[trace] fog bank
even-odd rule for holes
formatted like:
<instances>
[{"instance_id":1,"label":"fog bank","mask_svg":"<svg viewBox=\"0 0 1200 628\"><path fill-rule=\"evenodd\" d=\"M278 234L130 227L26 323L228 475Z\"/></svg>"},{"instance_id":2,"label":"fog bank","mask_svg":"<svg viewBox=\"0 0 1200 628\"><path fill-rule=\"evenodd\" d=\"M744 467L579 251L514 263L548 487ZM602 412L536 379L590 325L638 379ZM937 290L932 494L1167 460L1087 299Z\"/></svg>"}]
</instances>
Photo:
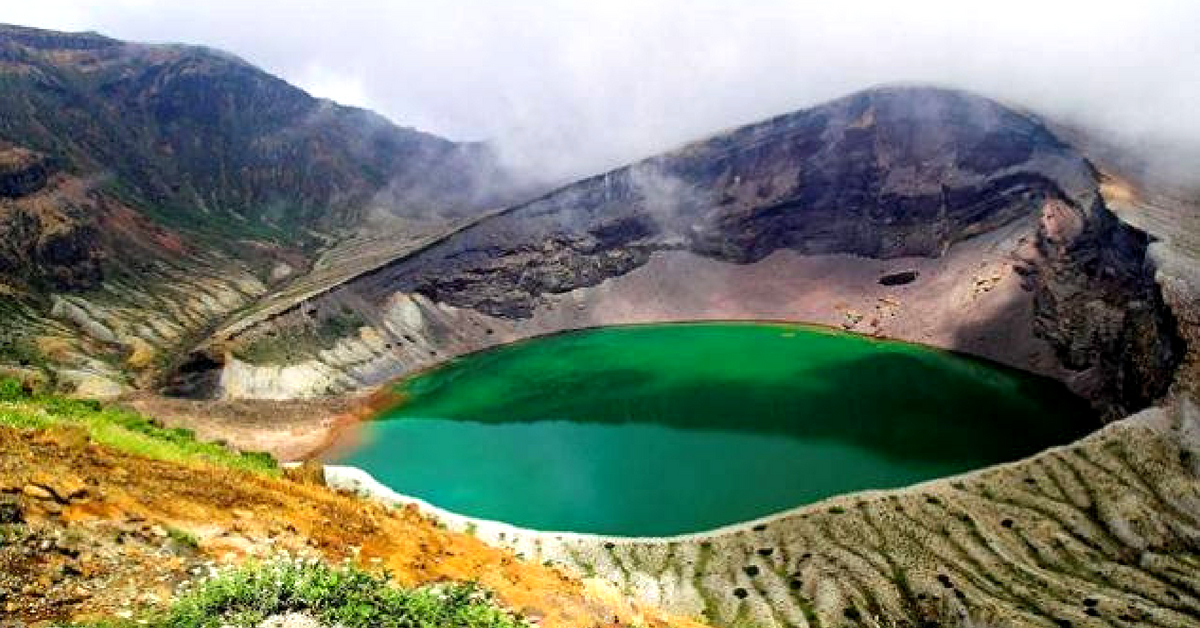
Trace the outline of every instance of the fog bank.
<instances>
[{"instance_id":1,"label":"fog bank","mask_svg":"<svg viewBox=\"0 0 1200 628\"><path fill-rule=\"evenodd\" d=\"M514 162L562 177L604 169L725 128L782 113L879 83L925 82L970 89L1054 116L1101 129L1119 142L1155 146L1153 156L1200 146L1200 36L1200 3L1161 1L1122 3L1024 1L969 3L960 1L823 3L780 0L610 0L605 2L448 0L438 2L347 0L169 2L150 0L6 0L0 21L71 30L96 30L122 39L195 43L226 49L321 96L374 109L400 123L456 139L491 140Z\"/></svg>"}]
</instances>

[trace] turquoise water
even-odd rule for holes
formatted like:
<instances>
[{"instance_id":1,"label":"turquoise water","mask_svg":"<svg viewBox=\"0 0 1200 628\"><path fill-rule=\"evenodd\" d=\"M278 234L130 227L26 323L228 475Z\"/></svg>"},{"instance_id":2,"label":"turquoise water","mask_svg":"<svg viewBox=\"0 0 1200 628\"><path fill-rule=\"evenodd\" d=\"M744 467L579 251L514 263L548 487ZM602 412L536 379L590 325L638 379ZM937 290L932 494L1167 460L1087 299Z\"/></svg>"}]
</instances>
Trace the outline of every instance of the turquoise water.
<instances>
[{"instance_id":1,"label":"turquoise water","mask_svg":"<svg viewBox=\"0 0 1200 628\"><path fill-rule=\"evenodd\" d=\"M814 328L774 324L705 323L601 328L541 338L467 356L398 384L405 401L366 425L353 451L342 452L337 462L363 467L388 486L455 512L534 528L628 535L661 535L698 531L750 519L853 490L896 487L1019 458L1084 435L1095 423L1086 405L1055 382L946 352Z\"/></svg>"}]
</instances>

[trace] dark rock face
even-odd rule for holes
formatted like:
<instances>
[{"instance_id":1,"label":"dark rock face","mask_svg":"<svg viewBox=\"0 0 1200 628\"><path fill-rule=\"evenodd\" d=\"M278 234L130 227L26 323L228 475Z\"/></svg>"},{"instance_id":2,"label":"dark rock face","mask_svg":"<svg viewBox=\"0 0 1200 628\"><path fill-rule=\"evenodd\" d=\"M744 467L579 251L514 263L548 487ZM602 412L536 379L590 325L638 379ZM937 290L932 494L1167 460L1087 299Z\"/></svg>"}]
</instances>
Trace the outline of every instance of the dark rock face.
<instances>
[{"instance_id":1,"label":"dark rock face","mask_svg":"<svg viewBox=\"0 0 1200 628\"><path fill-rule=\"evenodd\" d=\"M75 221L52 228L36 213L20 209L6 211L0 206L0 230L5 236L0 243L0 277L17 276L60 289L73 290L96 285L102 277L101 266L104 253L100 250L103 237L87 216L73 215Z\"/></svg>"},{"instance_id":2,"label":"dark rock face","mask_svg":"<svg viewBox=\"0 0 1200 628\"><path fill-rule=\"evenodd\" d=\"M46 189L55 170L53 160L41 153L20 147L11 147L0 150L0 231L4 236L0 241L0 277L15 276L45 283L59 288L72 289L95 285L101 277L101 237L86 198L60 204L50 199L33 200L29 198Z\"/></svg>"},{"instance_id":3,"label":"dark rock face","mask_svg":"<svg viewBox=\"0 0 1200 628\"><path fill-rule=\"evenodd\" d=\"M464 231L422 255L377 274L378 295L392 289L416 291L449 303L507 317L527 316L541 295L592 285L643 264L653 250L684 249L727 261L752 262L782 248L808 254L849 253L880 258L939 255L953 242L1032 214L1046 198L1085 203L1093 188L1090 167L1037 122L984 99L953 91L919 88L889 88L860 93L825 105L749 126L619 170L579 182Z\"/></svg>"},{"instance_id":4,"label":"dark rock face","mask_svg":"<svg viewBox=\"0 0 1200 628\"><path fill-rule=\"evenodd\" d=\"M1062 365L1082 375L1075 387L1111 419L1119 418L1140 410L1167 393L1186 350L1178 332L1173 312L1164 304L1161 291L1154 279L1154 268L1147 258L1149 236L1122 223L1098 200L1089 208L1050 204L1043 212L1037 243L1039 255L1025 281L1034 294L1036 332L1054 346Z\"/></svg>"},{"instance_id":5,"label":"dark rock face","mask_svg":"<svg viewBox=\"0 0 1200 628\"><path fill-rule=\"evenodd\" d=\"M0 151L0 197L7 198L19 198L37 192L45 186L51 171L49 160L43 155L19 149L11 149L4 151Z\"/></svg>"}]
</instances>

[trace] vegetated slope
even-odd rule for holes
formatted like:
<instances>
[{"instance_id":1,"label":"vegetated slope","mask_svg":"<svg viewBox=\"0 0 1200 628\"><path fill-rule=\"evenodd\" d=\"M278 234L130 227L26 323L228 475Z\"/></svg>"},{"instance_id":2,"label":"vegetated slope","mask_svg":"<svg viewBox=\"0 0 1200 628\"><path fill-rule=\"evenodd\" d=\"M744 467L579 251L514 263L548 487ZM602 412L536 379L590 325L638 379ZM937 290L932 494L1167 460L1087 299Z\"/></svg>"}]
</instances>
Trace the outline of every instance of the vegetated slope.
<instances>
[{"instance_id":1,"label":"vegetated slope","mask_svg":"<svg viewBox=\"0 0 1200 628\"><path fill-rule=\"evenodd\" d=\"M977 96L936 88L896 87L871 90L719 135L648 160L573 184L470 225L427 247L290 308L234 328L230 336L217 338L199 362L224 367L216 392L229 396L290 396L318 394L368 386L458 353L525 336L585 325L690 317L688 308L670 305L700 301L685 286L708 291L715 261L729 281L705 317L800 319L962 349L1064 379L1111 418L1139 409L1167 392L1182 348L1146 257L1149 236L1119 221L1105 206L1094 169L1082 155L1055 137L1038 119ZM897 260L898 269L929 266L911 282L882 293L873 279L847 292L870 295L860 307L831 300L829 292L861 280L861 269L881 267L872 260ZM750 294L771 264L780 264L768 279L780 287L773 295ZM338 342L329 322L352 321ZM905 300L918 293L930 298L926 303Z\"/></svg>"},{"instance_id":2,"label":"vegetated slope","mask_svg":"<svg viewBox=\"0 0 1200 628\"><path fill-rule=\"evenodd\" d=\"M457 143L393 124L373 113L317 99L229 54L195 46L130 44L90 33L72 34L0 25L0 234L0 314L9 324L0 344L0 357L6 363L47 364L70 380L72 372L103 376L108 387L156 364L153 358L193 342L221 318L309 267L318 249L350 233L367 219L441 224L511 198L517 187L484 145Z\"/></svg>"},{"instance_id":3,"label":"vegetated slope","mask_svg":"<svg viewBox=\"0 0 1200 628\"><path fill-rule=\"evenodd\" d=\"M593 626L615 621L627 624L691 626L693 622L671 618L649 608L632 605L616 591L588 585L556 569L523 560L511 552L486 545L468 534L450 532L411 509L393 509L320 486L310 470L289 471L284 479L269 458L229 451L219 444L195 441L187 432L156 427L149 419L92 402L26 394L11 380L0 380L0 618L31 622L110 618L131 613L152 618L181 594L193 608L198 602L195 584L217 567L283 555L337 565L343 561L375 573L390 571L397 584L407 587L436 583L473 582L494 593L505 607L548 626ZM268 588L246 590L243 610L308 610L318 615L348 604L347 620L373 609L369 599L380 584L358 578L361 586L323 600L271 598ZM333 587L335 572L309 565L298 570ZM208 609L212 614L228 610L218 604ZM226 578L226 594L238 581ZM321 591L300 588L297 592L315 595ZM322 601L321 609L304 605ZM209 616L206 621L235 617Z\"/></svg>"}]
</instances>

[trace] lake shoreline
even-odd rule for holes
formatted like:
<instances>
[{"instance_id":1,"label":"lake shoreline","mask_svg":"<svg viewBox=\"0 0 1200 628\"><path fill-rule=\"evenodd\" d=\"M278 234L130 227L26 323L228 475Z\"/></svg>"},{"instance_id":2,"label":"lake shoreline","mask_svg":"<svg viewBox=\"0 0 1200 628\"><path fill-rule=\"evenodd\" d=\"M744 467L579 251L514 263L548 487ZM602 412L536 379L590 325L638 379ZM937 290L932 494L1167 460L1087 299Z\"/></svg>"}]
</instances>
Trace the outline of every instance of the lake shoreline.
<instances>
[{"instance_id":1,"label":"lake shoreline","mask_svg":"<svg viewBox=\"0 0 1200 628\"><path fill-rule=\"evenodd\" d=\"M1089 407L1059 382L960 354L838 330L792 323L740 321L616 326L549 335L459 357L392 386L408 395L404 406L390 406L370 425L353 423L322 460L364 468L387 485L457 511L532 527L570 528L626 534L668 534L720 525L858 490L890 488L1027 456L1045 447L1069 442L1092 431L1095 421ZM708 487L701 495L685 495L698 485ZM510 498L517 486L522 499Z\"/></svg>"}]
</instances>

